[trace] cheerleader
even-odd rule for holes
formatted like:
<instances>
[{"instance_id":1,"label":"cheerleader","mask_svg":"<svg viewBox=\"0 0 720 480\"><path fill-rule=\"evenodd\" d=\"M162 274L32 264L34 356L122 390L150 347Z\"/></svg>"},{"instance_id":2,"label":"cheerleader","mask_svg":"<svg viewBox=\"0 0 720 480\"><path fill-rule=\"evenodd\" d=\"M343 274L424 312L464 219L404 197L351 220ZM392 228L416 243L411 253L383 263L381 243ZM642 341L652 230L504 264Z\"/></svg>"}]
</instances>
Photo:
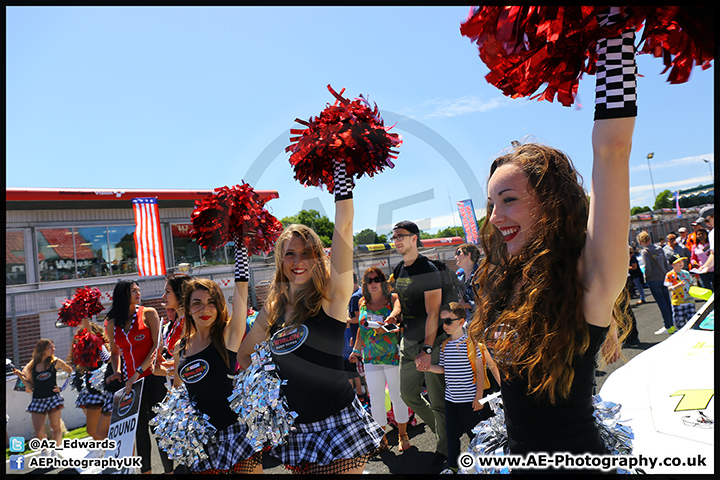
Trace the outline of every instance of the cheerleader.
<instances>
[{"instance_id":1,"label":"cheerleader","mask_svg":"<svg viewBox=\"0 0 720 480\"><path fill-rule=\"evenodd\" d=\"M303 225L292 225L285 229L278 239L275 248L275 273L268 298L240 349L238 360L243 368L251 364L251 355L257 344L267 340L281 379L288 382L282 386L289 408L298 414L287 441L269 450L293 473L362 473L369 456L379 448L384 431L362 407L344 371L342 354L347 308L353 288L352 251L353 200L352 193L353 180L345 174L345 162L336 162L335 174L335 193L336 211L331 260L327 261L321 240L313 230Z\"/></svg>"},{"instance_id":2,"label":"cheerleader","mask_svg":"<svg viewBox=\"0 0 720 480\"><path fill-rule=\"evenodd\" d=\"M164 293L162 298L168 317L168 322L164 323L161 330L163 339L163 346L162 355L156 358L157 365L160 365L167 370L168 388L172 387L174 376L174 365L173 354L175 345L182 335L185 318L185 313L182 304L182 294L184 285L193 278L191 276L183 273L172 273L166 277Z\"/></svg>"},{"instance_id":3,"label":"cheerleader","mask_svg":"<svg viewBox=\"0 0 720 480\"><path fill-rule=\"evenodd\" d=\"M46 415L48 416L53 435L53 439L58 446L62 443L61 410L64 406L64 400L60 394L61 388L57 386L57 368L72 374L72 368L59 358L55 357L55 350L54 341L47 339L40 339L37 343L31 360L25 367L22 372L15 371L25 383L27 392L33 395L32 400L26 410L31 413L36 438L41 439L47 438L44 429Z\"/></svg>"},{"instance_id":4,"label":"cheerleader","mask_svg":"<svg viewBox=\"0 0 720 480\"><path fill-rule=\"evenodd\" d=\"M151 307L140 306L140 288L133 280L120 280L114 288L112 306L107 315L106 332L110 347L112 368L116 372L108 377L107 381L118 379L124 380L126 394L130 392L134 383L141 379L144 380L135 438L135 446L138 454L141 458L141 473L151 473L149 421L155 416L152 407L163 400L166 390L165 385L166 371L162 366L154 367L160 325L157 311ZM173 470L173 463L162 449L158 448L164 472L170 474ZM118 369L120 360L122 354L122 370Z\"/></svg>"},{"instance_id":5,"label":"cheerleader","mask_svg":"<svg viewBox=\"0 0 720 480\"><path fill-rule=\"evenodd\" d=\"M113 394L106 390L99 391L91 386L90 379L93 373L110 359L110 353L106 347L107 339L102 328L85 316L74 336L70 354L70 361L75 367L77 380L79 384L78 395L75 403L76 407L83 409L86 416L86 431L94 440L101 440L107 438L113 404Z\"/></svg>"},{"instance_id":6,"label":"cheerleader","mask_svg":"<svg viewBox=\"0 0 720 480\"><path fill-rule=\"evenodd\" d=\"M262 473L262 452L254 452L253 444L246 436L248 429L231 408L227 398L232 395L234 375L237 371L237 352L245 332L247 311L247 284L249 274L247 248L236 246L236 279L233 296L233 311L230 317L223 293L216 283L207 279L192 279L186 282L183 293L183 306L186 313L183 335L175 346L174 357L176 367L174 384L177 388L184 383L190 399L198 411L209 416L209 421L217 430L210 442L203 446L206 458L189 467L193 472L208 473L232 473L237 474Z\"/></svg>"}]
</instances>

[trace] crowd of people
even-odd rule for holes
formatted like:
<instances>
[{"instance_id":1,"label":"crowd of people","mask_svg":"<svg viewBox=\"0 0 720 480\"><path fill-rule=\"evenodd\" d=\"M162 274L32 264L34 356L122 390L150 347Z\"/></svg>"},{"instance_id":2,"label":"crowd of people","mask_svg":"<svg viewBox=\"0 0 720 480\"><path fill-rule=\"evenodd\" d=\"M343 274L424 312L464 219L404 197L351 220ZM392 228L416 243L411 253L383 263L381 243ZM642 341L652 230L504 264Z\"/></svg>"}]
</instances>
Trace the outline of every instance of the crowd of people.
<instances>
[{"instance_id":1,"label":"crowd of people","mask_svg":"<svg viewBox=\"0 0 720 480\"><path fill-rule=\"evenodd\" d=\"M634 329L624 294L629 275L640 293L646 283L662 314L663 330L670 333L685 323L695 307L688 294L691 267L711 289L714 266L714 209L704 208L697 222L711 229L698 228L693 239L683 230L668 237L665 249L654 245L647 231L639 235L645 274L626 252L629 227L629 159L637 108L635 98L634 30L626 30L620 37L600 40L598 48L596 112L592 135L593 167L591 196L587 196L572 161L561 150L535 143L522 144L492 162L487 187L487 216L480 228L480 245L462 244L455 252L461 287L457 298L444 299L443 274L436 264L420 252L420 230L412 220L395 223L391 239L402 260L389 278L378 267L362 272L362 284L353 270L353 181L340 158L333 171L335 210L331 256L326 255L317 233L301 224L286 227L274 246L274 272L267 299L247 332L248 253L235 239L236 270L232 314L218 284L209 280L176 275L168 277L164 295L169 321L163 324L154 308L141 306L140 287L130 279L117 282L103 332L84 318L81 329L101 338L94 365L77 369L83 376L107 363L106 385L118 380L126 393L140 380L144 381L135 444L145 474L150 472L150 423L169 386L184 386L197 410L207 415L218 431L203 447L207 457L188 468L195 473L262 473L261 455L246 436L248 427L229 406L233 375L250 366L256 348L267 344L282 384L282 394L297 418L284 441L263 449L294 473L362 473L369 458L388 447L385 392L387 388L399 429L399 452L412 448L407 429L410 410L435 434L435 466L445 474L459 471L460 436L493 414L481 400L497 388L501 391L509 450L513 455L543 452L609 454L593 415L592 398L597 354L608 345L620 345ZM34 396L29 408L39 439L43 435L40 426L48 414L55 437L63 401L55 381L57 369L71 371L72 367L54 356L53 343L42 339L22 374ZM97 439L107 435L109 388L103 393L84 380L78 403L88 417L88 433ZM362 364L371 409L368 413L357 397L364 392L354 365ZM158 446L164 473L184 471Z\"/></svg>"}]
</instances>

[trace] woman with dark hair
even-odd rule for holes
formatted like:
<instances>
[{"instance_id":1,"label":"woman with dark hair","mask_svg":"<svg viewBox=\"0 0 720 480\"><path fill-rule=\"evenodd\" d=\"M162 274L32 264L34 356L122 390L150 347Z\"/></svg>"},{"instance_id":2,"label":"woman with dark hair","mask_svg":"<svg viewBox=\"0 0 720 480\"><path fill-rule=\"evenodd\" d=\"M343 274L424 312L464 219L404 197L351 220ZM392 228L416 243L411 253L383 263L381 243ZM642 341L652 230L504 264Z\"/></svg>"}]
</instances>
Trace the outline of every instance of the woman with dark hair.
<instances>
[{"instance_id":1,"label":"woman with dark hair","mask_svg":"<svg viewBox=\"0 0 720 480\"><path fill-rule=\"evenodd\" d=\"M60 394L61 389L57 385L57 368L63 370L68 373L72 373L72 368L59 358L55 357L55 350L54 341L47 339L40 339L37 343L30 362L24 367L23 372L13 371L22 379L26 386L26 392L32 393L32 401L25 411L31 412L32 422L36 439L46 439L44 427L46 414L49 420L56 446L61 446L62 436L61 410L64 406L64 400Z\"/></svg>"},{"instance_id":2,"label":"woman with dark hair","mask_svg":"<svg viewBox=\"0 0 720 480\"><path fill-rule=\"evenodd\" d=\"M275 272L267 300L238 352L238 360L242 367L250 366L252 353L258 344L267 341L281 379L286 382L282 387L289 409L297 413L293 429L282 444L272 448L270 453L278 458L294 473L361 473L369 457L380 445L383 431L361 405L344 372L342 351L348 304L353 290L352 248L353 240L352 227L353 223L352 178L344 178L339 184L351 191L335 196L335 227L332 240L332 252L329 263L321 241L314 231L304 225L292 224L285 229L275 244Z\"/></svg>"},{"instance_id":3,"label":"woman with dark hair","mask_svg":"<svg viewBox=\"0 0 720 480\"><path fill-rule=\"evenodd\" d=\"M592 401L596 356L607 336L617 342L615 328L620 328L622 338L627 330L627 316L613 320L613 307L627 280L627 236L629 228L629 162L636 112L634 85L635 67L633 44L634 30L627 30L619 37L599 41L598 91L592 140L594 158L590 201L570 160L562 151L539 144L523 144L492 162L488 184L487 216L481 228L482 249L486 254L477 277L478 293L476 312L468 334L477 345L496 338L493 355L503 376L502 393L510 454L566 452L576 454L603 454L607 452L594 418ZM610 79L624 75L628 93L616 103L610 103ZM618 64L607 62L605 51L612 48L628 53L617 56Z\"/></svg>"},{"instance_id":4,"label":"woman with dark hair","mask_svg":"<svg viewBox=\"0 0 720 480\"><path fill-rule=\"evenodd\" d=\"M696 243L692 246L690 263L691 267L697 269L704 264L709 256L710 246L707 230L703 228L696 230ZM708 272L699 274L699 282L701 287L714 291L714 266L712 266Z\"/></svg>"},{"instance_id":5,"label":"woman with dark hair","mask_svg":"<svg viewBox=\"0 0 720 480\"><path fill-rule=\"evenodd\" d=\"M175 345L174 356L177 367L174 382L175 387L185 384L189 397L199 412L207 414L210 422L217 430L213 437L203 448L208 457L189 467L193 472L208 473L232 473L237 474L262 473L262 452L254 453L253 444L246 436L248 428L231 408L228 400L233 390L233 378L237 371L237 352L245 332L247 311L247 277L235 282L232 316L228 315L228 308L222 291L216 283L207 279L192 279L185 282L183 294L183 308L186 313L183 335ZM245 259L248 251L242 247Z\"/></svg>"},{"instance_id":6,"label":"woman with dark hair","mask_svg":"<svg viewBox=\"0 0 720 480\"><path fill-rule=\"evenodd\" d=\"M163 344L162 355L157 359L167 371L169 386L171 388L174 377L174 365L173 354L176 342L182 337L185 318L185 312L182 299L184 285L193 277L184 273L170 273L166 278L164 293L162 297L168 318L168 321L161 326L161 332L163 339Z\"/></svg>"},{"instance_id":7,"label":"woman with dark hair","mask_svg":"<svg viewBox=\"0 0 720 480\"><path fill-rule=\"evenodd\" d=\"M458 280L464 285L464 289L461 289L459 303L467 310L467 318L471 318L475 308L475 292L472 286L472 279L476 272L479 264L481 253L477 246L468 242L457 247L455 254L455 259L459 268L463 270L462 275L458 276Z\"/></svg>"},{"instance_id":8,"label":"woman with dark hair","mask_svg":"<svg viewBox=\"0 0 720 480\"><path fill-rule=\"evenodd\" d=\"M94 371L101 367L110 360L110 354L106 345L108 340L103 329L98 325L92 322L89 317L84 317L74 335L69 357L70 362L74 365L78 379L81 384L75 404L77 408L82 408L86 417L86 431L94 440L101 440L107 438L113 405L113 394L108 390L98 391L90 383L90 379ZM92 343L91 338L98 341Z\"/></svg>"},{"instance_id":9,"label":"woman with dark hair","mask_svg":"<svg viewBox=\"0 0 720 480\"><path fill-rule=\"evenodd\" d=\"M363 296L359 304L359 328L354 347L350 357L351 362L363 361L365 368L365 375L373 418L384 430L387 424L387 416L385 406L385 386L387 385L398 425L399 449L402 453L411 447L407 431L407 423L409 419L408 407L400 397L400 374L398 345L400 336L399 324L401 316L401 307L398 295L390 291L390 287L384 273L378 267L371 267L364 273L362 287ZM388 448L388 443L384 435L381 448ZM388 331L388 327L395 330Z\"/></svg>"},{"instance_id":10,"label":"woman with dark hair","mask_svg":"<svg viewBox=\"0 0 720 480\"><path fill-rule=\"evenodd\" d=\"M128 394L132 389L133 384L139 380L144 380L135 438L136 451L141 458L141 473L151 473L150 440L149 421L156 416L152 407L163 400L166 390L164 383L167 373L163 367L154 368L157 351L160 324L157 312L154 308L140 306L141 297L139 285L131 280L120 280L114 288L112 305L107 315L106 330L111 352L111 361L115 373L109 377L108 381L118 378L125 382L125 393ZM173 463L162 449L158 449L165 473L172 473ZM118 367L122 355L122 368Z\"/></svg>"}]
</instances>

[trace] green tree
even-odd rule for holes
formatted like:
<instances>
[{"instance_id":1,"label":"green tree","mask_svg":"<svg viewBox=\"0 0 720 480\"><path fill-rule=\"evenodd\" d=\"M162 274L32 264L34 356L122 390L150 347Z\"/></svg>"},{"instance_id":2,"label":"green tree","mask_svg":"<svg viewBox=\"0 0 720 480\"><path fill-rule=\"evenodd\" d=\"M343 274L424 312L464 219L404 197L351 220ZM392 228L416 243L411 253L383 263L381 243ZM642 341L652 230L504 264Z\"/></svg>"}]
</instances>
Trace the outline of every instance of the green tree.
<instances>
[{"instance_id":1,"label":"green tree","mask_svg":"<svg viewBox=\"0 0 720 480\"><path fill-rule=\"evenodd\" d=\"M284 227L293 224L302 224L311 228L318 234L325 247L330 247L332 237L334 230L334 223L330 221L327 217L323 216L317 211L312 209L310 210L302 210L293 216L285 217L280 220Z\"/></svg>"},{"instance_id":2,"label":"green tree","mask_svg":"<svg viewBox=\"0 0 720 480\"><path fill-rule=\"evenodd\" d=\"M434 238L458 237L464 238L464 229L461 227L449 227L438 231Z\"/></svg>"},{"instance_id":3,"label":"green tree","mask_svg":"<svg viewBox=\"0 0 720 480\"><path fill-rule=\"evenodd\" d=\"M639 207L641 206L636 206L631 209L630 215L636 215L640 213L652 211L651 210L649 206L645 206Z\"/></svg>"},{"instance_id":4,"label":"green tree","mask_svg":"<svg viewBox=\"0 0 720 480\"><path fill-rule=\"evenodd\" d=\"M354 240L356 245L362 245L380 243L379 237L375 231L371 229L367 228L358 233L354 236Z\"/></svg>"},{"instance_id":5,"label":"green tree","mask_svg":"<svg viewBox=\"0 0 720 480\"><path fill-rule=\"evenodd\" d=\"M657 195L653 209L656 210L664 208L671 208L675 206L674 197L674 193L669 190L665 190Z\"/></svg>"}]
</instances>

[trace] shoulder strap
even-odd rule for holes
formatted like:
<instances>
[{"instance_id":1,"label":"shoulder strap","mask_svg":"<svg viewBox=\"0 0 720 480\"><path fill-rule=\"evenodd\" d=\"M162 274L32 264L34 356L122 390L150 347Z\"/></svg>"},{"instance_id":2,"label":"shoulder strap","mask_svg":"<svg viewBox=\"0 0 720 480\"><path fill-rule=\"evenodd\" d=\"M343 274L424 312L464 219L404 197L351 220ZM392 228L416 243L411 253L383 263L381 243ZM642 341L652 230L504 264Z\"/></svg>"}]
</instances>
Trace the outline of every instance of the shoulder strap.
<instances>
[{"instance_id":1,"label":"shoulder strap","mask_svg":"<svg viewBox=\"0 0 720 480\"><path fill-rule=\"evenodd\" d=\"M450 340L450 337L449 337L443 341L441 345L441 351L445 352L444 351L444 350L447 344Z\"/></svg>"}]
</instances>

